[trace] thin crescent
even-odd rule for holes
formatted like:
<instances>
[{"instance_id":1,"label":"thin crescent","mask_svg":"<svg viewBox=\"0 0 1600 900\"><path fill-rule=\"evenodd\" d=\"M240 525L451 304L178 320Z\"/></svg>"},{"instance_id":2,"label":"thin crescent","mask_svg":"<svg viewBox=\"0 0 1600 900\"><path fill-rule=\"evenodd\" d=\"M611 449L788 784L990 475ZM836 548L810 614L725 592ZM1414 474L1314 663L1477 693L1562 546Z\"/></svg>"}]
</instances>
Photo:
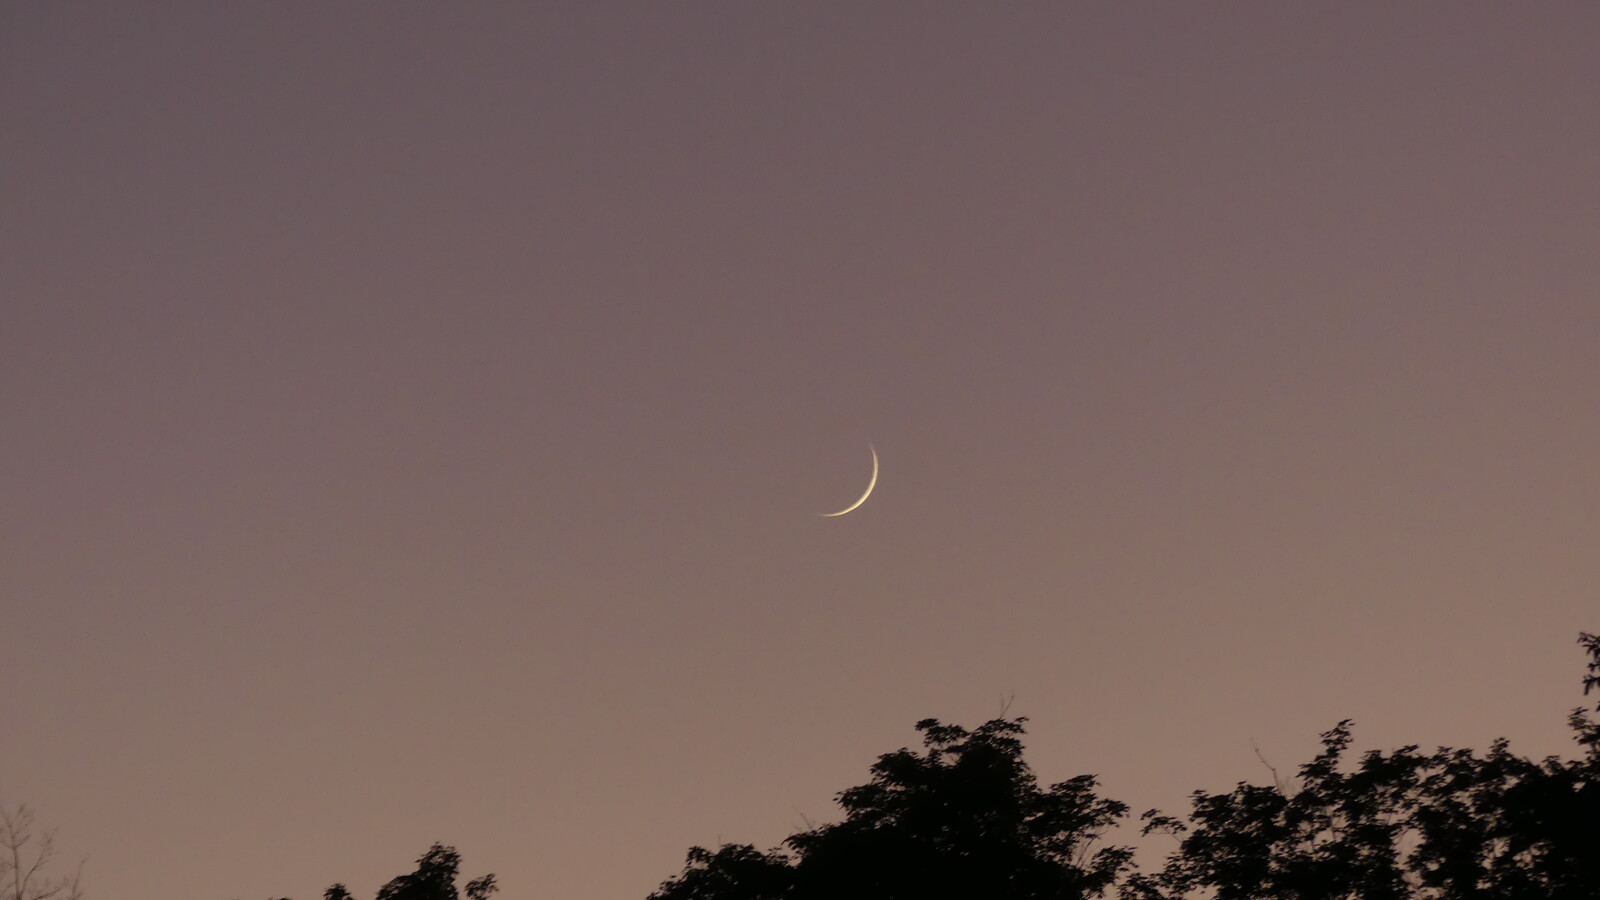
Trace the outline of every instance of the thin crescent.
<instances>
[{"instance_id":1,"label":"thin crescent","mask_svg":"<svg viewBox=\"0 0 1600 900\"><path fill-rule=\"evenodd\" d=\"M869 442L869 450L872 456L872 473L865 491L858 500L844 509L834 513L816 513L821 517L835 517L842 516L858 508L868 499L874 488L878 477L879 465L874 446Z\"/></svg>"}]
</instances>

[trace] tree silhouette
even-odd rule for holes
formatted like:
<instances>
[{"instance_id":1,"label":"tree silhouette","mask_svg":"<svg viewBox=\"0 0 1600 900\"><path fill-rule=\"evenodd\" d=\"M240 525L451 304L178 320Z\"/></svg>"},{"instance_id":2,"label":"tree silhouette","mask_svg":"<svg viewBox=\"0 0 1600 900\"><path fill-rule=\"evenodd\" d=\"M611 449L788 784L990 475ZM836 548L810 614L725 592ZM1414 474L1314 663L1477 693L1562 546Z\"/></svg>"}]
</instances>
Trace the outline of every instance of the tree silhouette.
<instances>
[{"instance_id":1,"label":"tree silhouette","mask_svg":"<svg viewBox=\"0 0 1600 900\"><path fill-rule=\"evenodd\" d=\"M418 859L417 869L413 872L396 877L380 888L375 900L460 900L461 894L457 892L456 883L460 867L460 855L454 847L436 843ZM464 889L465 900L486 900L499 889L495 875L488 874L468 882ZM324 892L322 900L355 900L344 884L335 883Z\"/></svg>"},{"instance_id":2,"label":"tree silhouette","mask_svg":"<svg viewBox=\"0 0 1600 900\"><path fill-rule=\"evenodd\" d=\"M1159 874L1132 876L1124 887L1124 896L1149 900L1203 896L1223 900L1392 900L1594 900L1600 891L1600 727L1580 708L1569 717L1579 743L1590 751L1583 760L1530 760L1511 753L1505 740L1495 741L1486 754L1444 747L1425 757L1413 745L1388 753L1369 751L1347 772L1343 762L1351 738L1349 721L1323 735L1323 753L1301 768L1297 785L1264 787L1242 783L1226 795L1196 792L1187 824L1151 811L1146 830L1190 831ZM1591 656L1584 693L1600 685L1600 637L1584 633L1579 640Z\"/></svg>"},{"instance_id":3,"label":"tree silhouette","mask_svg":"<svg viewBox=\"0 0 1600 900\"><path fill-rule=\"evenodd\" d=\"M1046 900L1101 897L1115 887L1120 900L1593 900L1600 897L1600 720L1581 707L1568 717L1584 756L1536 761L1513 754L1501 739L1482 752L1444 747L1425 755L1415 746L1351 756L1352 724L1346 720L1322 735L1322 750L1290 780L1264 786L1241 783L1226 793L1195 792L1186 819L1146 812L1145 833L1163 829L1181 838L1178 847L1155 872L1134 872L1128 849L1094 845L1125 812L1124 804L1097 796L1095 779L1086 775L1041 790L1022 758L1023 719L996 719L971 732L929 719L917 724L926 749L920 753L904 749L879 757L868 783L837 795L845 820L792 835L778 849L764 852L743 843L690 850L684 872L662 884L649 900ZM1578 640L1589 656L1583 691L1600 690L1600 635L1582 633Z\"/></svg>"},{"instance_id":4,"label":"tree silhouette","mask_svg":"<svg viewBox=\"0 0 1600 900\"><path fill-rule=\"evenodd\" d=\"M418 867L415 872L397 877L379 890L375 900L460 900L455 884L460 866L460 856L454 847L435 843L418 861ZM469 882L465 889L467 900L484 900L498 889L494 875L490 874Z\"/></svg>"},{"instance_id":5,"label":"tree silhouette","mask_svg":"<svg viewBox=\"0 0 1600 900\"><path fill-rule=\"evenodd\" d=\"M1322 735L1322 750L1291 779L1264 786L1241 783L1226 793L1194 792L1186 819L1146 812L1144 832L1167 831L1180 838L1177 848L1156 871L1137 872L1129 848L1099 845L1105 833L1128 812L1125 804L1098 796L1096 779L1086 774L1042 789L1023 758L1024 719L996 718L970 731L929 718L917 723L924 748L883 754L870 769L870 781L837 794L844 820L795 833L769 852L744 843L689 850L684 871L661 884L648 900L1089 900L1115 893L1119 900L1595 900L1600 897L1600 723L1596 709L1573 709L1568 720L1584 753L1578 760L1523 758L1498 739L1484 752L1447 748L1423 755L1415 745L1351 756L1352 726L1347 719ZM375 900L456 900L460 856L454 848L435 843L409 872L381 887ZM30 881L53 851L46 835L29 870L0 858L0 871L21 887L0 887L0 900L76 900L76 883ZM21 807L0 821L0 842L18 861L30 838L31 814ZM1600 635L1582 633L1578 640L1589 656L1583 693L1600 689ZM493 874L466 883L465 900L487 900L498 888ZM326 891L323 900L355 900L342 884Z\"/></svg>"},{"instance_id":6,"label":"tree silhouette","mask_svg":"<svg viewBox=\"0 0 1600 900\"><path fill-rule=\"evenodd\" d=\"M1600 722L1589 716L1585 710L1578 708L1573 711L1569 718L1569 723L1576 733L1578 742L1587 749L1590 761L1593 765L1600 765ZM1587 666L1587 673L1583 680L1583 689L1586 696L1592 690L1600 690L1600 634L1581 633L1578 642L1584 646L1591 658ZM1600 704L1595 710L1600 713Z\"/></svg>"},{"instance_id":7,"label":"tree silhouette","mask_svg":"<svg viewBox=\"0 0 1600 900\"><path fill-rule=\"evenodd\" d=\"M0 900L81 900L83 893L81 887L82 862L70 876L50 874L52 862L57 855L53 831L39 831L33 811L24 803L13 806L0 806Z\"/></svg>"},{"instance_id":8,"label":"tree silhouette","mask_svg":"<svg viewBox=\"0 0 1600 900\"><path fill-rule=\"evenodd\" d=\"M726 845L714 853L699 847L691 849L685 871L652 894L652 900L858 900L933 900L982 897L997 900L1071 900L1102 895L1131 861L1131 851L1121 847L1093 848L1101 834L1126 812L1125 804L1097 797L1094 777L1084 775L1042 791L1022 757L1023 719L995 719L971 731L930 719L917 723L926 749L922 754L905 749L879 757L869 783L842 792L837 798L846 815L844 821L796 834L784 841L788 850L763 853L748 845Z\"/></svg>"},{"instance_id":9,"label":"tree silhouette","mask_svg":"<svg viewBox=\"0 0 1600 900\"><path fill-rule=\"evenodd\" d=\"M1300 769L1298 788L1241 784L1228 794L1195 793L1189 822L1193 829L1158 879L1133 879L1137 892L1146 897L1186 897L1196 887L1212 889L1217 900L1362 897L1377 900L1407 896L1403 867L1395 851L1406 813L1416 799L1416 775L1425 762L1410 746L1387 756L1369 752L1352 772L1341 772L1341 762L1352 737L1348 720L1322 736L1324 751ZM1185 828L1163 817L1153 827Z\"/></svg>"}]
</instances>

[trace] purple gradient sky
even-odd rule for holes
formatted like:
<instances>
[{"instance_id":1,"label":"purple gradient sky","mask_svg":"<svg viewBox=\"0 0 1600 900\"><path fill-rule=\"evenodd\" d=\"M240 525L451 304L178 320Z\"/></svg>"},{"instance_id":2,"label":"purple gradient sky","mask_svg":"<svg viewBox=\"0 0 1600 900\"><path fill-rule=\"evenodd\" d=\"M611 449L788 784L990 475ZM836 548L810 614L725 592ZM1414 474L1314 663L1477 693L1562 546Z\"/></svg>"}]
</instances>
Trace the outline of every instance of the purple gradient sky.
<instances>
[{"instance_id":1,"label":"purple gradient sky","mask_svg":"<svg viewBox=\"0 0 1600 900\"><path fill-rule=\"evenodd\" d=\"M1524 754L1567 753L1564 713L1582 700L1576 631L1600 627L1600 7L1592 3L519 3L121 3L0 6L0 197L0 793L36 804L68 850L88 852L95 898L315 898L336 879L367 896L437 839L459 845L470 873L499 872L508 898L641 899L699 842L774 843L830 804L927 716L976 725L1014 694L1042 780L1098 772L1112 797L1180 812L1190 790L1266 778L1251 741L1283 768L1305 761L1321 730L1352 716L1360 747L1512 740ZM877 494L851 516L822 520L864 487L869 439L883 458Z\"/></svg>"}]
</instances>

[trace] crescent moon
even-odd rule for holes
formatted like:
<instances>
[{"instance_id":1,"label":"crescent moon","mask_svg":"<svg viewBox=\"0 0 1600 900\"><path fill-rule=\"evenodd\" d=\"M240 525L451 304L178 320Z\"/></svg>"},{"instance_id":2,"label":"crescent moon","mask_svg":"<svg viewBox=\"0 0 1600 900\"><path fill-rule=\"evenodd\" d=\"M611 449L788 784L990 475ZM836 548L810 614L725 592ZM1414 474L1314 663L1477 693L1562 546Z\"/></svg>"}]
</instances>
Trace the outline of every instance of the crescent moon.
<instances>
[{"instance_id":1,"label":"crescent moon","mask_svg":"<svg viewBox=\"0 0 1600 900\"><path fill-rule=\"evenodd\" d=\"M868 499L874 488L878 477L879 467L878 457L873 446L869 441L869 451L872 457L872 473L865 491L856 501L844 509L837 512L815 514L821 517L835 517L842 516L858 508Z\"/></svg>"}]
</instances>

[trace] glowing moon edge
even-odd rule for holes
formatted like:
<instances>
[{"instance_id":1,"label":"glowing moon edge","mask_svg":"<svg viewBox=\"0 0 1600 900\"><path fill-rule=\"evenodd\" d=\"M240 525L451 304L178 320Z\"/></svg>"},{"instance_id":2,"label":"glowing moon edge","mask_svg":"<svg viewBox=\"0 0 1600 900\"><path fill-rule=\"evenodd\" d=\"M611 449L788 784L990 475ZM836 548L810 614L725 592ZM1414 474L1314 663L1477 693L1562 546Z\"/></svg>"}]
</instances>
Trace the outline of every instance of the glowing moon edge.
<instances>
[{"instance_id":1,"label":"glowing moon edge","mask_svg":"<svg viewBox=\"0 0 1600 900\"><path fill-rule=\"evenodd\" d=\"M842 516L853 511L859 507L866 501L873 491L878 477L879 469L879 462L874 446L869 441L869 451L872 457L872 473L865 491L855 502L842 510L830 513L816 513L820 517L835 517Z\"/></svg>"}]
</instances>

